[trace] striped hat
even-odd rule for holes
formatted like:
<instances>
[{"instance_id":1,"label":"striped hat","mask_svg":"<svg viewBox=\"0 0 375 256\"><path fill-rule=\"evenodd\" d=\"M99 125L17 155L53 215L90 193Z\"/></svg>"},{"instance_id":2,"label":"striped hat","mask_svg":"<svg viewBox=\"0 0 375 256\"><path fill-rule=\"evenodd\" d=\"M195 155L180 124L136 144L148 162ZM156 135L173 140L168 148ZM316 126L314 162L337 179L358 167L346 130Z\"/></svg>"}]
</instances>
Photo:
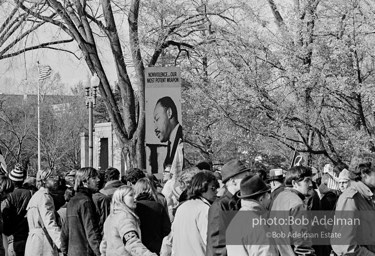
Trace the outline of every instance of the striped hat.
<instances>
[{"instance_id":1,"label":"striped hat","mask_svg":"<svg viewBox=\"0 0 375 256\"><path fill-rule=\"evenodd\" d=\"M22 168L23 167L19 164L16 164L15 168L9 173L9 177L12 181L19 182L21 181L21 183L24 179L25 178L24 175Z\"/></svg>"}]
</instances>

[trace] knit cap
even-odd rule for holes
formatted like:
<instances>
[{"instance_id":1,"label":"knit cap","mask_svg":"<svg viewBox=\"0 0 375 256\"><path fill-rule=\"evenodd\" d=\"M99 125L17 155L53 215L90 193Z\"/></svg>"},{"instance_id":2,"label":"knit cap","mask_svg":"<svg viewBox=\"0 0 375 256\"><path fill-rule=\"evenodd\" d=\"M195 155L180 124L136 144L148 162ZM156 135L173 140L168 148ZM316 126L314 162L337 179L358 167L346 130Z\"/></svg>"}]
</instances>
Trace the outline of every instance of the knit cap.
<instances>
[{"instance_id":1,"label":"knit cap","mask_svg":"<svg viewBox=\"0 0 375 256\"><path fill-rule=\"evenodd\" d=\"M22 168L23 167L19 164L16 164L14 169L9 173L9 178L13 181L18 182L22 182L24 179L25 178L24 175Z\"/></svg>"}]
</instances>

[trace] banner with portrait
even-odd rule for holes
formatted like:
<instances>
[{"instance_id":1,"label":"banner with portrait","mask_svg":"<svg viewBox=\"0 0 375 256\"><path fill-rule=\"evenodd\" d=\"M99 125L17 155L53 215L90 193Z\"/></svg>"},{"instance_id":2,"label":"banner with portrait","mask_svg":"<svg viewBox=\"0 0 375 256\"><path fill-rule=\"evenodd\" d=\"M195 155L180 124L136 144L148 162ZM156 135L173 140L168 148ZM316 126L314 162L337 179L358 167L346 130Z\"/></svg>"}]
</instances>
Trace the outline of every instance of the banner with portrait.
<instances>
[{"instance_id":1,"label":"banner with portrait","mask_svg":"<svg viewBox=\"0 0 375 256\"><path fill-rule=\"evenodd\" d=\"M177 147L183 140L183 134L181 110L181 82L180 69L176 67L151 67L145 69L145 74L146 86L145 90L146 106L146 132L145 137L146 145L147 171L151 173L162 173L166 166L172 166L173 160L177 151Z\"/></svg>"}]
</instances>

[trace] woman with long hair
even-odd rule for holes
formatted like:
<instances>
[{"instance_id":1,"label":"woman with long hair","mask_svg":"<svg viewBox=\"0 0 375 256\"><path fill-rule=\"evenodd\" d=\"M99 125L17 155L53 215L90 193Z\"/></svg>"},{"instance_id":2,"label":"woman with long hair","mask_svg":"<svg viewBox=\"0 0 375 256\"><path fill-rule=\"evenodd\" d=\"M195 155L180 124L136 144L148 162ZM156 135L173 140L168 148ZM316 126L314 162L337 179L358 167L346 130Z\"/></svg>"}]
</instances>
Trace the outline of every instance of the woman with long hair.
<instances>
[{"instance_id":1,"label":"woman with long hair","mask_svg":"<svg viewBox=\"0 0 375 256\"><path fill-rule=\"evenodd\" d=\"M115 191L112 198L110 214L104 224L104 234L103 239L100 245L100 251L102 256L156 256L156 254L151 252L142 244L141 239L140 221L134 211L136 205L134 195L135 197L134 189L124 184Z\"/></svg>"},{"instance_id":2,"label":"woman with long hair","mask_svg":"<svg viewBox=\"0 0 375 256\"><path fill-rule=\"evenodd\" d=\"M142 235L142 243L152 252L159 254L161 248L162 242L164 237L168 235L171 229L171 224L169 218L168 213L166 209L159 200L157 194L156 190L151 181L147 178L142 178L138 180L134 187L136 200L137 202L135 212L140 220L140 227Z\"/></svg>"},{"instance_id":3,"label":"woman with long hair","mask_svg":"<svg viewBox=\"0 0 375 256\"><path fill-rule=\"evenodd\" d=\"M215 200L219 184L215 176L209 171L203 171L196 174L192 179L188 187L187 194L187 200L178 207L172 227L173 241L172 250L175 255L184 256L188 256L192 255L199 256L204 256L206 251L208 218L208 211L213 201Z\"/></svg>"}]
</instances>

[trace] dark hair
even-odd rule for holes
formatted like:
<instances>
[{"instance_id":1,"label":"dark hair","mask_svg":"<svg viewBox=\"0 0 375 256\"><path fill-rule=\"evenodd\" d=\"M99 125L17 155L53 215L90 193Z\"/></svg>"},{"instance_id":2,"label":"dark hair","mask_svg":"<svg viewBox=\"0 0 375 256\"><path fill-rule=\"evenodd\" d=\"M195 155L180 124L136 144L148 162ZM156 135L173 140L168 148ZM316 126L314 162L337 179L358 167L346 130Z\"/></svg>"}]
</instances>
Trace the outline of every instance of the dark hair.
<instances>
[{"instance_id":1,"label":"dark hair","mask_svg":"<svg viewBox=\"0 0 375 256\"><path fill-rule=\"evenodd\" d=\"M160 104L163 108L167 109L170 108L172 112L172 118L174 118L178 119L177 110L177 108L174 102L171 97L167 96L162 98L161 98L157 101L156 105Z\"/></svg>"},{"instance_id":2,"label":"dark hair","mask_svg":"<svg viewBox=\"0 0 375 256\"><path fill-rule=\"evenodd\" d=\"M109 167L105 172L105 181L119 180L120 174L119 170L113 167Z\"/></svg>"},{"instance_id":3,"label":"dark hair","mask_svg":"<svg viewBox=\"0 0 375 256\"><path fill-rule=\"evenodd\" d=\"M12 180L13 183L15 188L22 188L23 186L23 182L25 181L14 181Z\"/></svg>"},{"instance_id":4,"label":"dark hair","mask_svg":"<svg viewBox=\"0 0 375 256\"><path fill-rule=\"evenodd\" d=\"M369 175L372 172L370 171L375 171L374 167L371 162L366 162L362 163L358 164L359 165L355 167L354 171L350 173L350 179L352 179L355 181L361 181L362 179L362 175L365 174Z\"/></svg>"},{"instance_id":5,"label":"dark hair","mask_svg":"<svg viewBox=\"0 0 375 256\"><path fill-rule=\"evenodd\" d=\"M129 182L134 185L139 179L144 178L146 177L145 173L141 170L138 168L130 168L126 173L124 178L125 178L126 181Z\"/></svg>"},{"instance_id":6,"label":"dark hair","mask_svg":"<svg viewBox=\"0 0 375 256\"><path fill-rule=\"evenodd\" d=\"M203 161L201 162L200 162L197 164L196 165L197 168L201 170L211 170L212 168L211 169L211 164L209 162Z\"/></svg>"},{"instance_id":7,"label":"dark hair","mask_svg":"<svg viewBox=\"0 0 375 256\"><path fill-rule=\"evenodd\" d=\"M312 171L310 167L302 166L294 166L287 171L285 179L285 185L288 186L292 186L292 182L293 180L298 182L302 181L305 177L311 177L312 175Z\"/></svg>"},{"instance_id":8,"label":"dark hair","mask_svg":"<svg viewBox=\"0 0 375 256\"><path fill-rule=\"evenodd\" d=\"M0 194L7 194L13 191L14 189L14 183L8 177L4 175L0 175Z\"/></svg>"},{"instance_id":9,"label":"dark hair","mask_svg":"<svg viewBox=\"0 0 375 256\"><path fill-rule=\"evenodd\" d=\"M209 183L214 182L216 187L218 188L219 184L216 178L211 171L203 171L194 175L191 181L187 191L188 195L188 199L196 199L202 196L202 194L208 191L209 187L208 188Z\"/></svg>"},{"instance_id":10,"label":"dark hair","mask_svg":"<svg viewBox=\"0 0 375 256\"><path fill-rule=\"evenodd\" d=\"M264 182L267 178L267 174L265 165L259 162L256 162L252 164L251 168L252 172L259 175L259 177L261 177Z\"/></svg>"}]
</instances>

